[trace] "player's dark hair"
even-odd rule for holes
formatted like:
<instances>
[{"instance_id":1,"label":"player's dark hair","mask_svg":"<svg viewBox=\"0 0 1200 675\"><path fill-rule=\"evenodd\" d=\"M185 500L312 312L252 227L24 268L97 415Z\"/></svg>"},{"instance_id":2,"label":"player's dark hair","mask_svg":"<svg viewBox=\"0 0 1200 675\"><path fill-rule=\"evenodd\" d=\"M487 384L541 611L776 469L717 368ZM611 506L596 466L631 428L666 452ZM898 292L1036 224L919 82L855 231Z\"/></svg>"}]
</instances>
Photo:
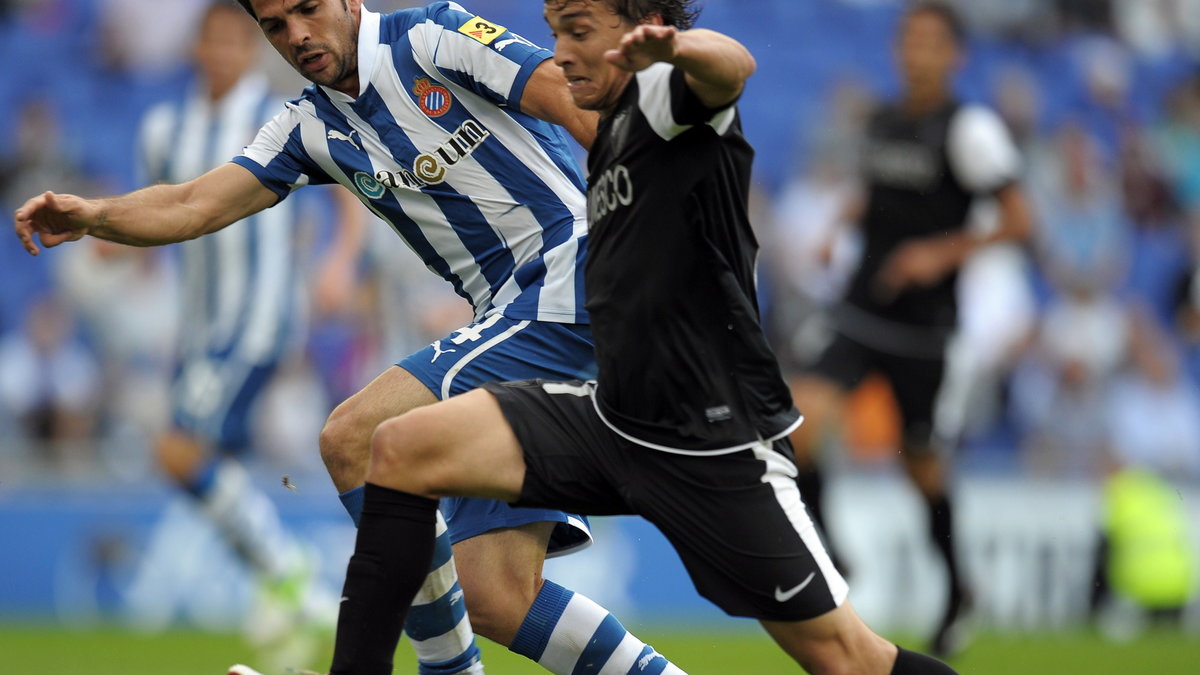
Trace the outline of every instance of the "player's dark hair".
<instances>
[{"instance_id":1,"label":"player's dark hair","mask_svg":"<svg viewBox=\"0 0 1200 675\"><path fill-rule=\"evenodd\" d=\"M646 18L658 14L662 19L664 25L673 26L681 30L685 30L692 27L701 10L693 5L696 0L595 0L605 3L620 17L636 24L641 24ZM545 4L558 8L563 7L575 0L545 0Z\"/></svg>"},{"instance_id":2,"label":"player's dark hair","mask_svg":"<svg viewBox=\"0 0 1200 675\"><path fill-rule=\"evenodd\" d=\"M966 40L966 30L964 22L958 12L943 0L916 0L910 4L905 12L905 17L910 17L919 14L930 14L940 19L948 29L956 43L962 45Z\"/></svg>"},{"instance_id":3,"label":"player's dark hair","mask_svg":"<svg viewBox=\"0 0 1200 675\"><path fill-rule=\"evenodd\" d=\"M256 13L255 13L251 4L251 0L237 0L238 4L239 4L257 21L258 19ZM343 0L343 5L346 6L345 0Z\"/></svg>"}]
</instances>

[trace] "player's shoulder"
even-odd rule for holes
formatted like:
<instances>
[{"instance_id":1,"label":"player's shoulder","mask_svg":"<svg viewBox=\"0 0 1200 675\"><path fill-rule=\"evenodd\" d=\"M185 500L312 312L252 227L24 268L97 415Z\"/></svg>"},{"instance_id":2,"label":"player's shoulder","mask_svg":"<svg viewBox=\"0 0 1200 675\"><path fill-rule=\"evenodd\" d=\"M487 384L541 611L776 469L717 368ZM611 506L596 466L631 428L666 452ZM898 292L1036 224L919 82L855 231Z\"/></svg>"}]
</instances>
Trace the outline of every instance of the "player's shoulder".
<instances>
[{"instance_id":1,"label":"player's shoulder","mask_svg":"<svg viewBox=\"0 0 1200 675\"><path fill-rule=\"evenodd\" d=\"M394 41L416 26L423 24L434 24L445 28L456 29L475 15L458 3L447 0L443 0L420 7L396 10L381 17L381 37L386 42Z\"/></svg>"},{"instance_id":2,"label":"player's shoulder","mask_svg":"<svg viewBox=\"0 0 1200 675\"><path fill-rule=\"evenodd\" d=\"M1007 136L1007 130L1004 121L996 111L982 103L966 103L958 106L953 112L949 122L949 134L952 139L961 139L965 140L980 136Z\"/></svg>"}]
</instances>

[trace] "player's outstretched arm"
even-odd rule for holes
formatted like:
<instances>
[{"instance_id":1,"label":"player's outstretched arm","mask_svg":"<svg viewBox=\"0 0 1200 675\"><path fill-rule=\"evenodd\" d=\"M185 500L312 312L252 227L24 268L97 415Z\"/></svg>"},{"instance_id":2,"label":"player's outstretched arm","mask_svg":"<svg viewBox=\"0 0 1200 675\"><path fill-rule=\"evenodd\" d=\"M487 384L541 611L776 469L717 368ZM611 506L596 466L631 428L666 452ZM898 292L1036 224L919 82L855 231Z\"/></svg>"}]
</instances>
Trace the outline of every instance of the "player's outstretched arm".
<instances>
[{"instance_id":1,"label":"player's outstretched arm","mask_svg":"<svg viewBox=\"0 0 1200 675\"><path fill-rule=\"evenodd\" d=\"M186 183L174 185L156 185L120 196L95 199L86 199L75 195L46 192L27 200L14 214L14 229L24 248L33 256L39 253L35 235L46 248L77 240L86 235L135 246L154 246L192 239L215 231L273 205L278 199L275 193L265 187L247 170L235 164L226 164Z\"/></svg>"},{"instance_id":2,"label":"player's outstretched arm","mask_svg":"<svg viewBox=\"0 0 1200 675\"><path fill-rule=\"evenodd\" d=\"M595 139L599 122L598 113L577 107L570 96L566 81L561 68L548 58L540 64L531 75L521 99L521 111L542 120L564 127L585 150L589 150Z\"/></svg>"},{"instance_id":3,"label":"player's outstretched arm","mask_svg":"<svg viewBox=\"0 0 1200 675\"><path fill-rule=\"evenodd\" d=\"M688 85L705 105L712 108L724 106L737 98L742 92L745 82L756 69L756 61L745 46L727 35L706 29L679 30L674 27L643 23L622 37L619 47L606 53L606 58L620 68L635 72L643 69L656 62L668 62L684 71Z\"/></svg>"}]
</instances>

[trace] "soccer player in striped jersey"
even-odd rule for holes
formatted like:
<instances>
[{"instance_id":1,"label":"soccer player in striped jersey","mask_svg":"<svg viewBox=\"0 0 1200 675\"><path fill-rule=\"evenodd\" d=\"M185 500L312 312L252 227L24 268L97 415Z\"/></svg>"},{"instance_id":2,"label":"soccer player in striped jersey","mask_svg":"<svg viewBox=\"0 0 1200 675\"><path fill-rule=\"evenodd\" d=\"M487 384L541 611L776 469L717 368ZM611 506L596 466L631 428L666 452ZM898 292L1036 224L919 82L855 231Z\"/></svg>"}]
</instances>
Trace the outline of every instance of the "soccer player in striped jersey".
<instances>
[{"instance_id":1,"label":"soccer player in striped jersey","mask_svg":"<svg viewBox=\"0 0 1200 675\"><path fill-rule=\"evenodd\" d=\"M321 435L321 454L349 512L358 520L374 428L390 417L466 391L488 381L535 377L567 379L595 373L594 353L582 299L582 261L587 249L584 182L559 123L587 148L595 135L596 114L575 108L549 52L505 28L447 1L383 16L363 8L360 0L240 0L278 52L314 85L265 126L241 157L192 181L95 201L46 192L16 210L15 229L28 251L36 253L35 235L48 247L90 235L136 245L154 245L200 237L270 207L304 184L337 182L351 189L475 309L475 321L391 367L332 413ZM680 672L595 603L540 577L545 555L576 549L591 542L585 519L552 509L516 509L495 500L467 499L444 503L445 522L424 588L406 626L426 673L480 672L471 628L556 672ZM473 618L464 615L464 592Z\"/></svg>"},{"instance_id":2,"label":"soccer player in striped jersey","mask_svg":"<svg viewBox=\"0 0 1200 675\"><path fill-rule=\"evenodd\" d=\"M823 548L795 485L796 465L787 435L802 422L763 332L755 299L757 246L746 210L753 150L746 141L735 104L757 64L742 44L713 30L687 30L694 16L689 0L545 0L545 15L556 37L555 54L578 106L602 113L598 136L590 153L588 199L591 249L586 269L587 303L595 333L599 377L595 381L487 383L479 390L387 420L375 432L362 521L343 592L331 675L386 675L402 626L394 606L415 597L435 542L437 497L468 494L496 496L517 504L572 508L585 513L642 515L661 529L674 546L699 592L731 615L756 618L785 651L810 673L909 674L944 675L955 671L934 659L900 649L872 632L849 605L847 585Z\"/></svg>"},{"instance_id":3,"label":"soccer player in striped jersey","mask_svg":"<svg viewBox=\"0 0 1200 675\"><path fill-rule=\"evenodd\" d=\"M293 204L285 203L208 237L181 244L183 306L177 366L171 391L173 416L171 428L156 440L156 456L166 475L195 498L233 550L262 580L260 610L249 615L247 634L257 644L282 644L295 627L293 621L320 609L314 605L304 609L299 591L320 592L312 585L316 570L284 528L272 501L250 481L238 457L250 448L253 410L282 358L295 346L302 325L294 223L298 220ZM186 95L153 107L142 121L140 164L146 182L182 183L224 163L254 139L258 129L276 113L283 101L271 93L266 76L256 69L260 53L257 26L236 5L218 0L210 5L201 18L193 52L198 81ZM324 592L332 611L332 590ZM355 206L344 215L358 217Z\"/></svg>"}]
</instances>

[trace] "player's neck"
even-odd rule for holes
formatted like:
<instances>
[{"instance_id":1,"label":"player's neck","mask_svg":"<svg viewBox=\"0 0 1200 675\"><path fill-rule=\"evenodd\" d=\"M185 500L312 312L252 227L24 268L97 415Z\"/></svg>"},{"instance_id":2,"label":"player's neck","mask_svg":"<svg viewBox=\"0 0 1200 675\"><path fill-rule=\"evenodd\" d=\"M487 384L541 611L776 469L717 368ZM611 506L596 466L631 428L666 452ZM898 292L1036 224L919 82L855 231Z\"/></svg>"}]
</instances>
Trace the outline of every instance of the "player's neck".
<instances>
[{"instance_id":1,"label":"player's neck","mask_svg":"<svg viewBox=\"0 0 1200 675\"><path fill-rule=\"evenodd\" d=\"M942 108L950 100L949 92L943 88L923 90L910 90L905 93L902 102L902 107L906 112L916 115L926 114Z\"/></svg>"}]
</instances>

